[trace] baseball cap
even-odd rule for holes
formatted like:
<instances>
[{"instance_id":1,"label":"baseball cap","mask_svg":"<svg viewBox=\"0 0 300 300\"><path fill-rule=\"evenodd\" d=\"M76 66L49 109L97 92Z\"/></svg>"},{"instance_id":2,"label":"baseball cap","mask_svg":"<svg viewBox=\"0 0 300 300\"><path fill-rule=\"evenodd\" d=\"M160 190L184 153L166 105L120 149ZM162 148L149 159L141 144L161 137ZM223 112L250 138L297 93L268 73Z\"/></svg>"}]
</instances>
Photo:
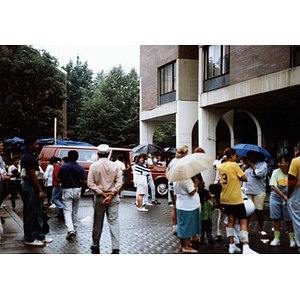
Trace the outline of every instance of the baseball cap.
<instances>
[{"instance_id":1,"label":"baseball cap","mask_svg":"<svg viewBox=\"0 0 300 300\"><path fill-rule=\"evenodd\" d=\"M109 145L105 144L100 144L97 148L97 152L100 154L104 154L109 153L110 150Z\"/></svg>"}]
</instances>

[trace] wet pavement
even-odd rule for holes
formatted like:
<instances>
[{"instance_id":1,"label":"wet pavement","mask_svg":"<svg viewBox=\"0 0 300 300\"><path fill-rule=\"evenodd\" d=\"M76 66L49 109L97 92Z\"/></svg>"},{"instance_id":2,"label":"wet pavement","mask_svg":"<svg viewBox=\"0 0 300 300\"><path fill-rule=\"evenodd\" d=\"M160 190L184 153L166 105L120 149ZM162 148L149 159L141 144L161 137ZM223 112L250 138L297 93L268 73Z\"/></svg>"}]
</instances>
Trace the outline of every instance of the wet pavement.
<instances>
[{"instance_id":1,"label":"wet pavement","mask_svg":"<svg viewBox=\"0 0 300 300\"><path fill-rule=\"evenodd\" d=\"M178 238L172 233L171 208L168 204L167 199L158 199L162 204L150 206L148 212L138 212L134 204L135 200L134 193L124 191L125 196L121 198L121 202L119 211L120 221L120 254L180 254L180 243ZM80 225L77 230L77 234L73 241L66 240L66 228L63 221L58 220L55 216L59 213L57 208L52 209L45 206L47 214L51 219L47 222L50 226L50 231L47 237L53 238L53 242L44 248L24 246L22 222L22 203L20 199L17 200L17 209L15 213L11 208L10 199L5 199L4 203L6 207L0 210L0 216L6 220L3 226L4 233L0 242L0 253L26 253L67 254L89 254L92 241L92 231L93 215L92 196L88 195L81 198L79 209L79 215ZM269 218L268 201L265 201L265 226L268 236L263 237L258 234L258 230L257 223L254 216L250 221L249 232L250 245L252 249L262 254L290 254L297 253L297 249L290 248L285 223L282 221L281 240L281 245L277 247L270 247L269 242L273 239L272 222ZM224 231L223 236L223 241L219 242L214 245L200 245L196 247L200 254L228 254L228 250ZM100 245L100 253L107 254L111 253L111 246L110 235L107 222L105 219ZM214 237L216 232L216 225L217 211L213 212L213 231Z\"/></svg>"}]
</instances>

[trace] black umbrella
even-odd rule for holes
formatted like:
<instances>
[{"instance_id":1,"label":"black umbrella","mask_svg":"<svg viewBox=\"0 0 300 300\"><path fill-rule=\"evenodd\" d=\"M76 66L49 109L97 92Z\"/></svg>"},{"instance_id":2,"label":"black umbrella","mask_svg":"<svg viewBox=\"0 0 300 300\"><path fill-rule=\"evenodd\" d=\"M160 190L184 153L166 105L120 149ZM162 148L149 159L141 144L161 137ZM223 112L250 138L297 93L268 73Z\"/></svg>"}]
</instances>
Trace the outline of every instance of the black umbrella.
<instances>
[{"instance_id":1,"label":"black umbrella","mask_svg":"<svg viewBox=\"0 0 300 300\"><path fill-rule=\"evenodd\" d=\"M156 152L164 152L164 149L161 147L155 144L141 144L131 149L135 152L146 154L150 154Z\"/></svg>"},{"instance_id":2,"label":"black umbrella","mask_svg":"<svg viewBox=\"0 0 300 300\"><path fill-rule=\"evenodd\" d=\"M176 147L166 147L168 148L164 148L164 152L168 153L175 154L177 150Z\"/></svg>"}]
</instances>

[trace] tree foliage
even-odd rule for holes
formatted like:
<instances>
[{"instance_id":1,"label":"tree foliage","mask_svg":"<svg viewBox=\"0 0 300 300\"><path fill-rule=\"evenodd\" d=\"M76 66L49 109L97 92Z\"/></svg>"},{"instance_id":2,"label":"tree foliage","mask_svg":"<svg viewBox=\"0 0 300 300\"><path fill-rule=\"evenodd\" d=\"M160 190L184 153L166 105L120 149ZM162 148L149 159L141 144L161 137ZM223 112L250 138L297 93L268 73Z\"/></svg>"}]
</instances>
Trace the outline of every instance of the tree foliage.
<instances>
[{"instance_id":1,"label":"tree foliage","mask_svg":"<svg viewBox=\"0 0 300 300\"><path fill-rule=\"evenodd\" d=\"M107 74L101 73L97 75L92 97L83 101L82 109L79 116L77 132L80 140L86 141L96 145L102 143L106 143L112 146L119 147L132 147L138 143L139 125L139 82L137 73L134 68L126 75L121 66L111 69Z\"/></svg>"},{"instance_id":2,"label":"tree foliage","mask_svg":"<svg viewBox=\"0 0 300 300\"><path fill-rule=\"evenodd\" d=\"M93 71L88 68L88 62L82 63L77 55L77 60L75 64L71 60L64 69L67 71L67 100L67 135L69 139L73 140L77 140L78 136L77 132L78 122L78 118L83 105L83 101L87 99L92 96L93 80Z\"/></svg>"},{"instance_id":3,"label":"tree foliage","mask_svg":"<svg viewBox=\"0 0 300 300\"><path fill-rule=\"evenodd\" d=\"M176 128L175 124L170 122L166 122L156 129L154 133L153 140L154 143L159 145L164 148L167 147L174 147L176 144Z\"/></svg>"},{"instance_id":4,"label":"tree foliage","mask_svg":"<svg viewBox=\"0 0 300 300\"><path fill-rule=\"evenodd\" d=\"M0 134L2 139L16 135L23 138L33 134L39 138L53 136L54 117L58 118L59 125L63 118L62 113L62 105L65 100L65 88L64 83L65 79L62 73L57 70L57 60L45 51L41 52L29 46L0 46Z\"/></svg>"}]
</instances>

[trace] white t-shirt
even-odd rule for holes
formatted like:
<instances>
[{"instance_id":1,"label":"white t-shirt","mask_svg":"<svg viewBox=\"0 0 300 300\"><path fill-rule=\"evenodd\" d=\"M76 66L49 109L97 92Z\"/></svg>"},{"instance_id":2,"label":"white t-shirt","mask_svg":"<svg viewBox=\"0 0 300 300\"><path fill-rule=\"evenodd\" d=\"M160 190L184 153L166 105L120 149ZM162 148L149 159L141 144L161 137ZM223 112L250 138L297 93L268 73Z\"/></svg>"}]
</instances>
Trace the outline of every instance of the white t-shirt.
<instances>
[{"instance_id":1,"label":"white t-shirt","mask_svg":"<svg viewBox=\"0 0 300 300\"><path fill-rule=\"evenodd\" d=\"M115 162L119 167L123 174L123 170L127 169L126 168L125 165L122 161L118 160L115 161Z\"/></svg>"},{"instance_id":2,"label":"white t-shirt","mask_svg":"<svg viewBox=\"0 0 300 300\"><path fill-rule=\"evenodd\" d=\"M192 180L192 179L182 181L174 182L174 193L176 196L176 208L181 210L190 211L197 209L200 205L200 200L199 196L197 192L193 195L189 194L194 190L194 184Z\"/></svg>"},{"instance_id":3,"label":"white t-shirt","mask_svg":"<svg viewBox=\"0 0 300 300\"><path fill-rule=\"evenodd\" d=\"M214 183L216 183L220 182L219 169L220 163L221 165L221 160L216 160L218 159L214 160L213 165L214 167L215 165L216 170L216 174Z\"/></svg>"},{"instance_id":4,"label":"white t-shirt","mask_svg":"<svg viewBox=\"0 0 300 300\"><path fill-rule=\"evenodd\" d=\"M17 170L20 174L21 169L20 171L20 166L19 164L18 169L15 165L11 165L8 169L8 174L12 175L14 170ZM10 180L17 180L17 178L15 177L11 177ZM18 179L20 179L19 177Z\"/></svg>"}]
</instances>

